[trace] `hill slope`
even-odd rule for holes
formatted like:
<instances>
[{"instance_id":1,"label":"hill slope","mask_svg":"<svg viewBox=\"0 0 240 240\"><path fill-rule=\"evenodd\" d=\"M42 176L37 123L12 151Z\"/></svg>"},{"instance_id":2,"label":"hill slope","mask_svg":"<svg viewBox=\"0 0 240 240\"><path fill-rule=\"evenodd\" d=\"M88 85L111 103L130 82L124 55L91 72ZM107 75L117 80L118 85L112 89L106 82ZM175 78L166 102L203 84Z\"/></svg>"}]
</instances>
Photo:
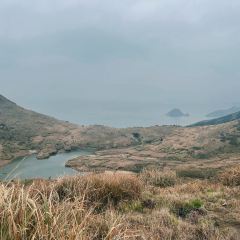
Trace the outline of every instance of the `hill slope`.
<instances>
[{"instance_id":1,"label":"hill slope","mask_svg":"<svg viewBox=\"0 0 240 240\"><path fill-rule=\"evenodd\" d=\"M46 157L50 154L54 153L58 150L51 146L51 141L55 142L56 138L59 136L65 136L72 130L77 128L77 126L61 121L55 119L51 117L28 110L21 107L4 97L5 96L0 95L0 160L10 160L16 157L20 156L24 156L34 151L40 152L42 148L48 149L45 154L39 155L39 157ZM51 135L52 140L48 139ZM68 146L62 146L63 148Z\"/></svg>"},{"instance_id":2,"label":"hill slope","mask_svg":"<svg viewBox=\"0 0 240 240\"><path fill-rule=\"evenodd\" d=\"M103 149L129 146L139 144L143 142L148 142L155 141L162 138L171 132L176 127L162 127L138 128L116 129L103 126L81 126L63 121L60 121L54 118L25 109L19 106L1 95L0 96L0 165L1 165L17 157L25 156L34 152L38 153L38 158L46 158L60 151L68 151L72 149L90 147L98 149Z\"/></svg>"},{"instance_id":3,"label":"hill slope","mask_svg":"<svg viewBox=\"0 0 240 240\"><path fill-rule=\"evenodd\" d=\"M232 107L228 109L217 110L206 115L206 117L213 118L217 118L224 117L224 116L232 114L240 111L240 107Z\"/></svg>"},{"instance_id":4,"label":"hill slope","mask_svg":"<svg viewBox=\"0 0 240 240\"><path fill-rule=\"evenodd\" d=\"M142 169L150 167L153 168L162 168L166 167L173 168L179 167L192 168L194 165L197 169L206 168L220 168L240 163L239 153L240 151L240 123L237 121L233 121L225 124L211 126L189 127L176 129L170 134L165 137L163 141L145 144L138 146L132 146L122 149L114 149L101 151L97 151L94 155L86 156L81 156L72 160L69 160L66 165L75 169L81 172L86 171L86 172L98 170L98 171L115 170L140 172Z\"/></svg>"},{"instance_id":5,"label":"hill slope","mask_svg":"<svg viewBox=\"0 0 240 240\"><path fill-rule=\"evenodd\" d=\"M190 126L201 126L216 125L225 123L240 119L240 112L235 112L237 113L230 114L222 117L209 120L205 120L194 124Z\"/></svg>"}]
</instances>

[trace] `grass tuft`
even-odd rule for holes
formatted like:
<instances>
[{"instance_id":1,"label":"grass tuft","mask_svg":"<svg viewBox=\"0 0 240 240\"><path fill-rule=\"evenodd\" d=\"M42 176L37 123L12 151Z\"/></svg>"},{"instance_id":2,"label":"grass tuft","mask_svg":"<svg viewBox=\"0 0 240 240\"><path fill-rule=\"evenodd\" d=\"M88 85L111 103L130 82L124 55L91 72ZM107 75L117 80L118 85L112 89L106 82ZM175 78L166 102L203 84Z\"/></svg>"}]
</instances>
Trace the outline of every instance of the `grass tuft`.
<instances>
[{"instance_id":1,"label":"grass tuft","mask_svg":"<svg viewBox=\"0 0 240 240\"><path fill-rule=\"evenodd\" d=\"M223 173L219 174L218 179L220 181L225 185L228 186L240 186L240 166L236 166L224 171Z\"/></svg>"},{"instance_id":2,"label":"grass tuft","mask_svg":"<svg viewBox=\"0 0 240 240\"><path fill-rule=\"evenodd\" d=\"M148 172L141 173L140 176L119 173L111 174L92 174L87 176L67 177L52 181L38 180L23 182L0 183L0 240L110 240L120 239L145 240L216 240L239 240L239 214L239 188L228 186L208 180L191 180L176 184L177 179L173 172L156 172L147 180Z\"/></svg>"},{"instance_id":3,"label":"grass tuft","mask_svg":"<svg viewBox=\"0 0 240 240\"><path fill-rule=\"evenodd\" d=\"M164 171L156 170L153 169L151 170L146 169L140 175L140 179L147 184L150 185L158 187L168 187L173 186L176 184L177 180L176 172L169 170L162 170Z\"/></svg>"}]
</instances>

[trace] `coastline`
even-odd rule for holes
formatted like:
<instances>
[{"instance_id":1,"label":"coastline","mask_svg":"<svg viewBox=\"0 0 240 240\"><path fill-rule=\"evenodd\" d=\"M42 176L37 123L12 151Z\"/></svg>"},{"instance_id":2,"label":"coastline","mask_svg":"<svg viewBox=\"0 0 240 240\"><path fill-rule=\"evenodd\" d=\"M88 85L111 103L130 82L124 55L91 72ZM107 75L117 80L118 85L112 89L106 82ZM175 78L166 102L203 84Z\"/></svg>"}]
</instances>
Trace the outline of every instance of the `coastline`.
<instances>
[{"instance_id":1,"label":"coastline","mask_svg":"<svg viewBox=\"0 0 240 240\"><path fill-rule=\"evenodd\" d=\"M26 154L20 154L16 156L15 156L10 160L1 160L0 158L0 169L1 169L7 165L15 161L16 160L20 159L21 158L25 158L36 154L34 150L34 152L30 150L31 151L24 153Z\"/></svg>"},{"instance_id":2,"label":"coastline","mask_svg":"<svg viewBox=\"0 0 240 240\"><path fill-rule=\"evenodd\" d=\"M12 160L0 160L0 169L5 166L12 162Z\"/></svg>"}]
</instances>

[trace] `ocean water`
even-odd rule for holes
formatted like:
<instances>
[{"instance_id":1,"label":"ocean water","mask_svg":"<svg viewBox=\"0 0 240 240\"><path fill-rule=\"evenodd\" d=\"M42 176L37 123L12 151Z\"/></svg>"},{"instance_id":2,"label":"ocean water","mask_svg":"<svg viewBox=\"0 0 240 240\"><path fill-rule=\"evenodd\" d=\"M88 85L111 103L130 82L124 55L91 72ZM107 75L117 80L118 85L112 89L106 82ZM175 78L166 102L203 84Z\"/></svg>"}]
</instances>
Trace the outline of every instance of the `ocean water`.
<instances>
[{"instance_id":1,"label":"ocean water","mask_svg":"<svg viewBox=\"0 0 240 240\"><path fill-rule=\"evenodd\" d=\"M47 106L45 105L39 110L40 112L56 117L56 118L83 125L90 125L97 124L120 128L125 127L144 127L156 125L179 125L184 126L207 119L205 116L212 110L200 105L201 106L192 106L189 104L178 106L171 104L163 104L155 102L121 101L122 102L112 101L88 101L62 101L51 103L50 101ZM188 117L173 118L165 115L174 108L179 108L184 113L189 113Z\"/></svg>"},{"instance_id":2,"label":"ocean water","mask_svg":"<svg viewBox=\"0 0 240 240\"><path fill-rule=\"evenodd\" d=\"M63 176L76 175L78 172L70 168L65 168L65 163L69 160L74 158L78 156L90 154L90 151L82 150L76 150L76 151L60 153L47 159L42 160L38 160L35 155L29 156L28 157L15 160L0 169L0 179L4 180L19 179L25 179L44 178L46 179L51 178L55 178Z\"/></svg>"}]
</instances>

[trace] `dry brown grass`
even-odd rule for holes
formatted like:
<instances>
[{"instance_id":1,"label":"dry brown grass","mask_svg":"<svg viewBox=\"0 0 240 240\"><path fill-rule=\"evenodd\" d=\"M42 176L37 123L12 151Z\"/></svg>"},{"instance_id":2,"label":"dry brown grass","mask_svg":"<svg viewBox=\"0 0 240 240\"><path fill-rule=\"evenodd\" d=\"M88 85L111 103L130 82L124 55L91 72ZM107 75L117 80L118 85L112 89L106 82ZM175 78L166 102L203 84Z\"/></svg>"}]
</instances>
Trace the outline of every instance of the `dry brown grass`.
<instances>
[{"instance_id":1,"label":"dry brown grass","mask_svg":"<svg viewBox=\"0 0 240 240\"><path fill-rule=\"evenodd\" d=\"M229 169L224 171L224 172L220 174L218 178L224 185L229 186L240 186L240 164L239 166L233 167Z\"/></svg>"},{"instance_id":2,"label":"dry brown grass","mask_svg":"<svg viewBox=\"0 0 240 240\"><path fill-rule=\"evenodd\" d=\"M164 183L164 188L157 186L153 186L152 181L143 183L143 175L113 174L93 174L88 176L64 178L53 181L36 180L27 184L18 182L12 183L0 183L0 240L7 240L86 240L99 240L103 239L110 240L122 239L153 240L238 240L239 232L238 233L240 211L239 206L240 200L239 187L227 187L219 183L199 180L186 182L173 181L175 185L167 187ZM155 172L153 179L157 176L162 176L162 172ZM171 171L163 176L175 176Z\"/></svg>"},{"instance_id":3,"label":"dry brown grass","mask_svg":"<svg viewBox=\"0 0 240 240\"><path fill-rule=\"evenodd\" d=\"M163 170L163 171L156 169L145 169L140 175L140 177L143 181L144 182L150 185L152 185L158 187L166 187L173 186L176 184L177 180L176 172L175 171L167 170Z\"/></svg>"},{"instance_id":4,"label":"dry brown grass","mask_svg":"<svg viewBox=\"0 0 240 240\"><path fill-rule=\"evenodd\" d=\"M113 174L115 175L107 174L92 174L92 175L80 177L74 177L59 179L54 187L54 188L58 195L60 201L68 199L74 200L79 198L84 199L84 202L89 205L96 203L101 207L108 204L117 205L121 201L128 201L136 199L140 197L142 190L142 184L140 180L136 177L131 175L121 174Z\"/></svg>"}]
</instances>

